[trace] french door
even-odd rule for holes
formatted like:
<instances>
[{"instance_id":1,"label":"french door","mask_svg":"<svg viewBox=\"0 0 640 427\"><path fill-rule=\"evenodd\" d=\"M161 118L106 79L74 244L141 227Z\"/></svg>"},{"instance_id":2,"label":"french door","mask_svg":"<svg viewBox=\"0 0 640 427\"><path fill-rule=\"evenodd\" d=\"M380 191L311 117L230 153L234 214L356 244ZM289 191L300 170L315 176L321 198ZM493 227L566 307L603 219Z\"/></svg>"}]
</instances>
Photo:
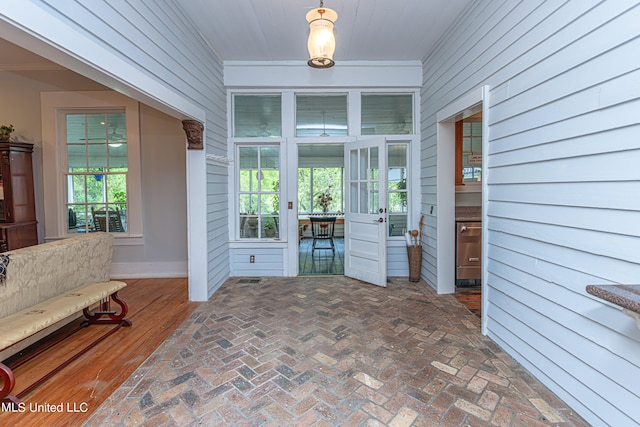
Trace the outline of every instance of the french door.
<instances>
[{"instance_id":1,"label":"french door","mask_svg":"<svg viewBox=\"0 0 640 427\"><path fill-rule=\"evenodd\" d=\"M345 275L380 286L386 287L387 279L386 244L387 229L386 218L387 193L385 140L381 138L374 138L345 144L346 199L345 208Z\"/></svg>"}]
</instances>

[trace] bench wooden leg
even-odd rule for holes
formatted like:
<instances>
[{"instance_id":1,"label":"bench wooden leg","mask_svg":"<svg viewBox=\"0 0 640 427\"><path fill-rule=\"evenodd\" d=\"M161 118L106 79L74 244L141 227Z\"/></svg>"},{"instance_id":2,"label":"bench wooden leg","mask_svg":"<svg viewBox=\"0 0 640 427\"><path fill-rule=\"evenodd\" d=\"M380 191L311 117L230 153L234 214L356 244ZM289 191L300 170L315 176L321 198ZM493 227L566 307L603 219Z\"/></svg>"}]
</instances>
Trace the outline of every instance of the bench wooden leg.
<instances>
[{"instance_id":1,"label":"bench wooden leg","mask_svg":"<svg viewBox=\"0 0 640 427\"><path fill-rule=\"evenodd\" d=\"M21 402L16 396L9 395L13 388L15 384L15 378L13 373L11 369L7 366L0 362L0 377L3 383L0 392L0 401L3 405L2 407L5 408L5 404L10 403L13 407L17 407Z\"/></svg>"},{"instance_id":2,"label":"bench wooden leg","mask_svg":"<svg viewBox=\"0 0 640 427\"><path fill-rule=\"evenodd\" d=\"M125 317L128 311L128 308L126 303L118 297L117 292L114 292L110 297L103 300L100 304L100 308L92 313L88 308L83 309L83 313L87 320L83 321L83 325L96 324L118 324L122 326L131 326L132 324L130 320ZM111 310L111 300L120 306L120 312L118 315L116 310Z\"/></svg>"}]
</instances>

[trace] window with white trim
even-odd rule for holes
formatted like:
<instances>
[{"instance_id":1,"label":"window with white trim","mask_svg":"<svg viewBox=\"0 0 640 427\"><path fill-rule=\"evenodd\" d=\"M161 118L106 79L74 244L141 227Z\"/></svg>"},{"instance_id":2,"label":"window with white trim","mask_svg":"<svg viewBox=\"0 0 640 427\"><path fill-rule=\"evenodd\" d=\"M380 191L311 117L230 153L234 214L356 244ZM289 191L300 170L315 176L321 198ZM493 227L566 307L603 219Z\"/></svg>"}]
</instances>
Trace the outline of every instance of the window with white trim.
<instances>
[{"instance_id":1,"label":"window with white trim","mask_svg":"<svg viewBox=\"0 0 640 427\"><path fill-rule=\"evenodd\" d=\"M409 210L408 201L408 173L409 164L408 160L409 146L407 143L391 143L387 145L387 206L389 228L388 231L390 237L395 236L403 236L407 232L408 214Z\"/></svg>"},{"instance_id":2,"label":"window with white trim","mask_svg":"<svg viewBox=\"0 0 640 427\"><path fill-rule=\"evenodd\" d=\"M81 232L107 231L114 234L118 242L135 244L142 236L142 207L141 196L139 110L138 102L115 92L42 92L43 168L45 215L45 240L62 238Z\"/></svg>"},{"instance_id":3,"label":"window with white trim","mask_svg":"<svg viewBox=\"0 0 640 427\"><path fill-rule=\"evenodd\" d=\"M268 239L279 238L280 232L279 196L280 192L280 148L276 145L262 145L258 146L238 146L238 168L237 173L238 185L239 238L244 239Z\"/></svg>"},{"instance_id":4,"label":"window with white trim","mask_svg":"<svg viewBox=\"0 0 640 427\"><path fill-rule=\"evenodd\" d=\"M123 110L116 110L109 112L97 112L67 113L65 121L66 127L66 203L64 207L68 215L68 233L101 231L117 233L125 233L127 228L127 183L128 165L126 131L126 116Z\"/></svg>"}]
</instances>

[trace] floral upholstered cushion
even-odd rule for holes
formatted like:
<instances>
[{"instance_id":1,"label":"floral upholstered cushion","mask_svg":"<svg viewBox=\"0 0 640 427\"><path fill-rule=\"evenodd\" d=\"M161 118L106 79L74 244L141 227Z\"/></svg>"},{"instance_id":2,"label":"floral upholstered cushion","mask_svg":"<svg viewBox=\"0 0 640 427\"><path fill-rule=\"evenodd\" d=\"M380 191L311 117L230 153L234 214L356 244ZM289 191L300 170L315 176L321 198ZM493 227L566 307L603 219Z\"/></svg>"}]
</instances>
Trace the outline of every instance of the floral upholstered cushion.
<instances>
[{"instance_id":1,"label":"floral upholstered cushion","mask_svg":"<svg viewBox=\"0 0 640 427\"><path fill-rule=\"evenodd\" d=\"M10 260L6 267L6 278L0 285L0 319L8 316L89 283L109 282L113 243L113 236L106 233L91 233L66 239L6 252Z\"/></svg>"},{"instance_id":2,"label":"floral upholstered cushion","mask_svg":"<svg viewBox=\"0 0 640 427\"><path fill-rule=\"evenodd\" d=\"M123 282L112 281L93 283L33 306L7 317L0 319L0 349L6 348L63 319L105 298L127 285Z\"/></svg>"}]
</instances>

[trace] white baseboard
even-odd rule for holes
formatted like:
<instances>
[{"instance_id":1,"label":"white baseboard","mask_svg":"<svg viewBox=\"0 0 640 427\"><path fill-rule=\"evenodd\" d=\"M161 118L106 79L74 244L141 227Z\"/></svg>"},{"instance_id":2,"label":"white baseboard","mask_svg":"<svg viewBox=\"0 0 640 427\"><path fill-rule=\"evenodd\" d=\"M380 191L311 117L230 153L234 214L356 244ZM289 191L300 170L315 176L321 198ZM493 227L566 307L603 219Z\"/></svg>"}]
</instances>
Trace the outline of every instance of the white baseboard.
<instances>
[{"instance_id":1,"label":"white baseboard","mask_svg":"<svg viewBox=\"0 0 640 427\"><path fill-rule=\"evenodd\" d=\"M178 261L176 262L155 262L133 263L112 263L111 268L111 279L119 279L156 278L180 278L188 276L188 265L187 261Z\"/></svg>"}]
</instances>

